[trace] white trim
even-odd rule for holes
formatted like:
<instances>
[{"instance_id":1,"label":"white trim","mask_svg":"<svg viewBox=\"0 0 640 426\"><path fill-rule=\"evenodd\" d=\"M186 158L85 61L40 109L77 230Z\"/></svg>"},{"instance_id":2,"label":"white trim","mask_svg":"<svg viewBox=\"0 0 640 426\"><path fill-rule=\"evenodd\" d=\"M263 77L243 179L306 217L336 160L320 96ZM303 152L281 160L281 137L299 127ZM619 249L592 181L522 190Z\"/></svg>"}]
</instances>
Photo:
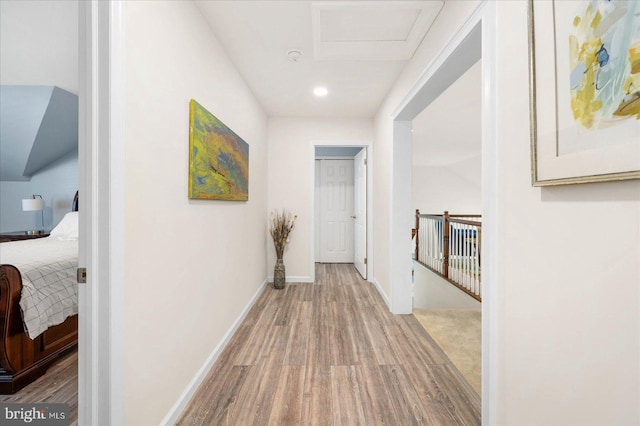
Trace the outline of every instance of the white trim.
<instances>
[{"instance_id":1,"label":"white trim","mask_svg":"<svg viewBox=\"0 0 640 426\"><path fill-rule=\"evenodd\" d=\"M310 149L313 167L311 167L311 174L310 193L315 195L311 199L311 237L310 241L311 249L311 254L310 258L311 262L310 269L312 282L315 282L316 244L316 231L315 184L315 162L316 158L315 151L315 146L326 147L324 146L345 147L361 147L367 149L367 278L367 282L373 282L374 249L373 232L374 211L373 210L373 192L374 188L373 181L374 147L371 141L366 142L358 141L332 141L312 140L310 143ZM338 159L334 157L330 159Z\"/></svg>"},{"instance_id":2,"label":"white trim","mask_svg":"<svg viewBox=\"0 0 640 426\"><path fill-rule=\"evenodd\" d=\"M125 424L125 372L123 367L125 359L125 261L125 142L124 138L125 120L125 56L124 3L120 0L105 2L93 0L79 3L79 149L80 236L79 265L87 268L87 284L79 287L78 398L78 424Z\"/></svg>"},{"instance_id":3,"label":"white trim","mask_svg":"<svg viewBox=\"0 0 640 426\"><path fill-rule=\"evenodd\" d=\"M391 304L389 299L378 282L374 277L371 282L376 288L378 292L383 299L390 311Z\"/></svg>"},{"instance_id":4,"label":"white trim","mask_svg":"<svg viewBox=\"0 0 640 426\"><path fill-rule=\"evenodd\" d=\"M309 276L286 276L286 283L315 283L314 278L313 278ZM269 283L273 283L274 277L272 276L267 277Z\"/></svg>"},{"instance_id":5,"label":"white trim","mask_svg":"<svg viewBox=\"0 0 640 426\"><path fill-rule=\"evenodd\" d=\"M175 424L180 415L191 399L231 339L254 305L260 295L264 290L269 280L265 279L243 310L240 315L234 322L221 341L214 349L189 383L178 399L163 419L160 425L170 425Z\"/></svg>"},{"instance_id":6,"label":"white trim","mask_svg":"<svg viewBox=\"0 0 640 426\"><path fill-rule=\"evenodd\" d=\"M123 367L126 363L126 335L121 331L126 329L126 173L126 35L125 6L124 1L111 1L110 22L110 99L109 112L110 116L109 173L109 195L110 213L108 229L110 241L109 246L110 276L109 289L110 293L109 348L110 365L115 367L110 369L110 413L111 424L125 424L125 399L126 371Z\"/></svg>"},{"instance_id":7,"label":"white trim","mask_svg":"<svg viewBox=\"0 0 640 426\"><path fill-rule=\"evenodd\" d=\"M499 229L497 218L497 161L496 72L496 63L495 2L488 2L481 11L482 17L482 115L482 204L483 226L482 245L483 254L482 312L482 424L487 425L497 424L497 374L498 370L497 355L497 286L499 285L497 272L498 256L497 245Z\"/></svg>"},{"instance_id":8,"label":"white trim","mask_svg":"<svg viewBox=\"0 0 640 426\"><path fill-rule=\"evenodd\" d=\"M92 84L94 80L93 65L93 53L97 31L95 27L92 10L92 4L88 2L79 2L79 119L78 161L79 165L79 193L82 198L79 202L79 266L88 268L87 282L92 285L90 257L91 239L91 200L89 192L91 167L92 131L94 122L93 117L93 95ZM93 388L94 367L93 356L93 349L96 341L91 337L92 312L93 303L90 286L79 286L78 291L79 307L78 322L78 424L91 424L96 417L93 403L95 392Z\"/></svg>"},{"instance_id":9,"label":"white trim","mask_svg":"<svg viewBox=\"0 0 640 426\"><path fill-rule=\"evenodd\" d=\"M372 282L374 275L374 240L373 235L375 215L373 206L374 182L373 170L374 158L374 145L370 144L367 148L367 281Z\"/></svg>"},{"instance_id":10,"label":"white trim","mask_svg":"<svg viewBox=\"0 0 640 426\"><path fill-rule=\"evenodd\" d=\"M315 160L354 160L355 156L317 156L316 155Z\"/></svg>"},{"instance_id":11,"label":"white trim","mask_svg":"<svg viewBox=\"0 0 640 426\"><path fill-rule=\"evenodd\" d=\"M389 239L390 243L388 253L390 277L390 305L392 314L411 314L413 309L413 284L411 275L412 267L412 245L409 231L414 225L414 217L411 212L412 190L412 121L405 121L393 120L393 146L391 178L390 217Z\"/></svg>"},{"instance_id":12,"label":"white trim","mask_svg":"<svg viewBox=\"0 0 640 426\"><path fill-rule=\"evenodd\" d=\"M393 122L393 148L390 186L391 193L389 249L390 293L391 306L393 314L408 314L412 312L411 258L410 254L411 240L407 230L413 227L411 208L411 145L412 134L411 130L412 120L449 85L480 58L483 50L488 48L486 40L481 40L481 31L484 7L488 2L484 0L475 9L445 47L426 68L422 75L396 108L392 116ZM495 110L482 118L487 121L491 115L495 116ZM483 80L491 77L483 75ZM483 163L483 174L486 168Z\"/></svg>"}]
</instances>

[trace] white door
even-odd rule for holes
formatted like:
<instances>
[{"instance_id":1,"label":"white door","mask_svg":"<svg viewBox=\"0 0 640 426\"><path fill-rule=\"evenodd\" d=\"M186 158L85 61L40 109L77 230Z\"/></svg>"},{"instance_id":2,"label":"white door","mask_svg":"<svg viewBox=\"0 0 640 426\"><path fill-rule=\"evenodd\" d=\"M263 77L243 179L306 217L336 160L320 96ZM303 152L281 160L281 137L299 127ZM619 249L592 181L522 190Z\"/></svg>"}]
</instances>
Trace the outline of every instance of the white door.
<instances>
[{"instance_id":1,"label":"white door","mask_svg":"<svg viewBox=\"0 0 640 426\"><path fill-rule=\"evenodd\" d=\"M321 209L320 214L321 262L328 263L350 263L354 262L353 241L353 219L354 189L353 160L320 160L320 197Z\"/></svg>"},{"instance_id":2,"label":"white door","mask_svg":"<svg viewBox=\"0 0 640 426\"><path fill-rule=\"evenodd\" d=\"M315 245L314 249L315 251L315 255L314 262L322 262L321 240L320 236L321 234L320 230L321 214L321 193L320 189L321 175L321 160L317 159L315 161L315 176L314 199L314 209L315 221L314 219Z\"/></svg>"},{"instance_id":3,"label":"white door","mask_svg":"<svg viewBox=\"0 0 640 426\"><path fill-rule=\"evenodd\" d=\"M367 251L367 237L366 233L367 227L367 165L366 149L363 148L354 158L354 214L355 218L354 223L354 264L361 276L365 279L367 278L367 269L366 265Z\"/></svg>"}]
</instances>

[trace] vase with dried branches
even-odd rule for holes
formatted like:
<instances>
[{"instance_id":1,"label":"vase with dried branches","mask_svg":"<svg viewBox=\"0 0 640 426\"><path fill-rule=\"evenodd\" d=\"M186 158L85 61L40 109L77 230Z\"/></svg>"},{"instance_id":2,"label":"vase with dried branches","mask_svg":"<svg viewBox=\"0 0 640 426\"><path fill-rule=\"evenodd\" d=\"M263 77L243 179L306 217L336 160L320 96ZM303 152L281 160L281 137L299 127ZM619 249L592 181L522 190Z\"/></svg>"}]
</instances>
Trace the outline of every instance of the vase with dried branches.
<instances>
[{"instance_id":1,"label":"vase with dried branches","mask_svg":"<svg viewBox=\"0 0 640 426\"><path fill-rule=\"evenodd\" d=\"M271 213L271 218L270 233L272 237L277 257L276 264L274 268L274 289L284 289L286 279L285 268L283 260L283 256L286 245L289 241L289 236L294 227L297 216L290 213L283 209L280 211L275 211Z\"/></svg>"}]
</instances>

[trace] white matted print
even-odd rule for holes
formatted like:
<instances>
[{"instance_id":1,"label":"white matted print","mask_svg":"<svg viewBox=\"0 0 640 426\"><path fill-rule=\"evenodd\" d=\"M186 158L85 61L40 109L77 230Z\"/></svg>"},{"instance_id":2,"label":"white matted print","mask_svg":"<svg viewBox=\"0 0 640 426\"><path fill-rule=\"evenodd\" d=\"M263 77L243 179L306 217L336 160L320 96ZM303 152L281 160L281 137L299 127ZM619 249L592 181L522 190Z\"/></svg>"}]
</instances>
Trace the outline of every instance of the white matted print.
<instances>
[{"instance_id":1,"label":"white matted print","mask_svg":"<svg viewBox=\"0 0 640 426\"><path fill-rule=\"evenodd\" d=\"M582 0L540 1L530 0L529 8L530 30L530 75L532 138L532 181L535 186L640 178L640 2L619 0Z\"/></svg>"}]
</instances>

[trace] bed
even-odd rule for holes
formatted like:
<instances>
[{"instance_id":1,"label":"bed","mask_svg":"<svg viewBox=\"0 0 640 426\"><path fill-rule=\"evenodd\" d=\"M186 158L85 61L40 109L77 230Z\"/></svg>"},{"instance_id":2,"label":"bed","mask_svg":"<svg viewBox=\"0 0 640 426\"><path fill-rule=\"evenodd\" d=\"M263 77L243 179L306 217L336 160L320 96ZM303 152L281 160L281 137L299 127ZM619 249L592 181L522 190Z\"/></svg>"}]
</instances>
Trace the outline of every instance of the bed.
<instances>
[{"instance_id":1,"label":"bed","mask_svg":"<svg viewBox=\"0 0 640 426\"><path fill-rule=\"evenodd\" d=\"M76 269L77 265L77 204L74 199L74 212L68 213L52 231L49 237L31 240L0 243L0 394L12 394L43 375L51 364L62 355L77 345L78 330Z\"/></svg>"}]
</instances>

